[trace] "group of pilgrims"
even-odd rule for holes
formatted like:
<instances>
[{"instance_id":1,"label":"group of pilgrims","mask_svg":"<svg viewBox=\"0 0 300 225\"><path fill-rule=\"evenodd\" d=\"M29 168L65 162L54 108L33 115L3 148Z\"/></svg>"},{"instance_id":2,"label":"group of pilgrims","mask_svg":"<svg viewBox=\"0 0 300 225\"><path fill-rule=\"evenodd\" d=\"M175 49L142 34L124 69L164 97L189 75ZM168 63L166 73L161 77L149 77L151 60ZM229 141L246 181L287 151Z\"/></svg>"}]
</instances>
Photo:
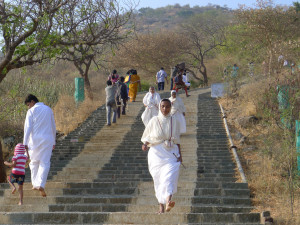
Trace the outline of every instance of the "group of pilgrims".
<instances>
[{"instance_id":1,"label":"group of pilgrims","mask_svg":"<svg viewBox=\"0 0 300 225\"><path fill-rule=\"evenodd\" d=\"M143 101L145 109L141 117L145 127L141 140L143 142L142 151L148 151L148 164L149 170L154 182L155 195L159 203L159 209L158 213L163 213L172 209L175 205L172 196L176 193L180 167L182 163L182 156L180 146L180 135L186 132L186 127L185 114L186 110L182 100L178 95L176 91L172 89L170 98L162 99L153 86L151 86L148 93L144 96ZM25 121L23 143L18 144L15 149L15 154L11 162L5 161L5 165L13 168L11 175L7 178L12 190L13 195L16 191L15 182L19 185L19 192L20 198L19 205L23 205L23 185L25 178L25 164L30 161L29 165L31 172L31 176L32 190L38 190L43 197L46 197L45 187L50 167L50 158L55 147L56 129L53 112L51 108L40 102L36 96L29 94L26 98L24 103L28 108ZM108 77L106 92L108 100L109 98L108 94L114 94L113 87L117 87L116 83L120 80L120 90L124 91L125 95L124 100L121 93L120 95L125 103L128 99L126 88L126 83L128 83L130 101L135 102L138 86L140 86L140 79L135 70L130 70L125 78L119 77L115 71ZM122 109L122 114L125 115L125 105ZM107 110L109 107L109 101L107 100Z\"/></svg>"},{"instance_id":2,"label":"group of pilgrims","mask_svg":"<svg viewBox=\"0 0 300 225\"><path fill-rule=\"evenodd\" d=\"M186 110L182 99L178 96L176 91L172 89L170 98L161 99L159 93L156 92L154 87L152 86L144 97L143 102L145 109L141 117L145 127L141 140L143 143L142 148L143 152L148 150L148 165L149 171L153 179L154 183L155 194L159 204L159 214L170 211L175 206L175 202L172 200L172 196L177 192L177 188L180 166L182 163L182 155L180 147L180 135L186 132L186 125L185 114Z\"/></svg>"}]
</instances>

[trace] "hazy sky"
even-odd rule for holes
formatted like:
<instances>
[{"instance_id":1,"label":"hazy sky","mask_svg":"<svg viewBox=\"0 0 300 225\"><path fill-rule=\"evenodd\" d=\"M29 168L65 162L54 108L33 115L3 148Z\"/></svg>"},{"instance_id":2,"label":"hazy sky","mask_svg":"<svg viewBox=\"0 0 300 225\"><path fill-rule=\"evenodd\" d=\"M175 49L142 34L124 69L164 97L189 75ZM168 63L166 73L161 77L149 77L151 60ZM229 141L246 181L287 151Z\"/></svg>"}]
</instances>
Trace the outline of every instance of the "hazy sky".
<instances>
[{"instance_id":1,"label":"hazy sky","mask_svg":"<svg viewBox=\"0 0 300 225\"><path fill-rule=\"evenodd\" d=\"M239 4L243 4L250 7L254 7L256 2L256 0L218 0L220 1L214 0L135 0L135 2L140 2L137 8L138 9L145 7L149 7L154 8L164 7L168 5L174 5L177 3L181 5L181 6L189 4L191 6L189 7L194 7L196 5L201 6L205 6L209 4L209 3L222 6L227 5L227 7L231 8L232 9L237 9L239 6ZM277 5L287 5L292 6L293 2L297 2L297 0L273 0L273 3Z\"/></svg>"}]
</instances>

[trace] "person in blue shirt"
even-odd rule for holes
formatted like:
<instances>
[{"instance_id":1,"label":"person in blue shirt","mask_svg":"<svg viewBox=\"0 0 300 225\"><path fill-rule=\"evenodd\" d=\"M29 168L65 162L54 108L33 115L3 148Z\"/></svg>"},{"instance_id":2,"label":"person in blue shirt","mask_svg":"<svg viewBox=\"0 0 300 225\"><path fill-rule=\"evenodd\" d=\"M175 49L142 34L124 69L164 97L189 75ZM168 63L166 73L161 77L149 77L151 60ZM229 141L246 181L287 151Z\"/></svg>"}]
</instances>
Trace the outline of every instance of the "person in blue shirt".
<instances>
[{"instance_id":1,"label":"person in blue shirt","mask_svg":"<svg viewBox=\"0 0 300 225\"><path fill-rule=\"evenodd\" d=\"M158 85L158 90L164 90L164 86L165 80L165 78L168 84L168 80L166 79L167 77L167 73L165 72L163 67L162 66L159 72L158 70L156 77L156 81Z\"/></svg>"}]
</instances>

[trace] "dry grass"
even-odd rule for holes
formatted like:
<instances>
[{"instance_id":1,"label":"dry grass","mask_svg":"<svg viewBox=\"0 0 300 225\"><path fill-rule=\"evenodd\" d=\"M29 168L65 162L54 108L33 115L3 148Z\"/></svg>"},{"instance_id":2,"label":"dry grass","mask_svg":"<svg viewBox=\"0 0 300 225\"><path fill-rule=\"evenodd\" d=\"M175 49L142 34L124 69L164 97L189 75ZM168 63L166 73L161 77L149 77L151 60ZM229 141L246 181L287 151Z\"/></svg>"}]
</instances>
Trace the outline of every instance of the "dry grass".
<instances>
[{"instance_id":1,"label":"dry grass","mask_svg":"<svg viewBox=\"0 0 300 225\"><path fill-rule=\"evenodd\" d=\"M65 62L61 62L54 65L38 65L30 67L26 67L26 70L14 70L0 83L0 137L4 137L15 136L15 142L10 146L3 145L3 155L6 160L13 152L13 145L22 142L23 125L28 108L24 104L24 100L27 94L31 93L37 96L40 101L48 105L53 109L56 121L57 130L65 134L69 133L81 123L97 108L105 102L105 89L107 74L90 70L90 80L94 97L94 101L88 100L85 101L77 107L74 100L74 78L79 76L77 71L72 64Z\"/></svg>"},{"instance_id":2,"label":"dry grass","mask_svg":"<svg viewBox=\"0 0 300 225\"><path fill-rule=\"evenodd\" d=\"M56 105L53 110L54 112L57 129L61 132L65 134L67 134L73 130L79 125L95 110L104 102L98 101L92 101L88 99L81 103L80 103L77 107L75 102L74 97L68 96L61 96L59 99L58 103Z\"/></svg>"},{"instance_id":3,"label":"dry grass","mask_svg":"<svg viewBox=\"0 0 300 225\"><path fill-rule=\"evenodd\" d=\"M294 214L292 217L291 206L291 192L289 188L288 175L284 167L284 162L280 163L280 159L272 157L264 151L282 153L281 157L288 157L282 148L282 131L278 131L277 125L270 125L266 126L261 123L251 126L247 128L243 128L236 123L236 118L253 115L257 115L257 102L266 86L266 79L259 81L254 81L247 85L242 86L237 95L229 97L225 97L219 100L226 112L231 133L234 138L237 131L248 137L246 144L241 144L236 138L235 143L239 149L238 151L248 182L251 191L252 199L254 206L254 212L271 211L271 215L274 219L276 225L293 225L300 224L300 196L299 179L294 191ZM251 151L242 151L247 147L251 146L256 146L257 150Z\"/></svg>"},{"instance_id":4,"label":"dry grass","mask_svg":"<svg viewBox=\"0 0 300 225\"><path fill-rule=\"evenodd\" d=\"M85 120L86 120L89 115L100 106L105 103L105 97L106 75L100 75L95 72L91 72L90 80L93 93L93 100L87 99L87 98L81 103L77 106L73 96L66 95L60 96L58 101L53 110L54 112L57 130L65 134L67 134L73 130Z\"/></svg>"}]
</instances>

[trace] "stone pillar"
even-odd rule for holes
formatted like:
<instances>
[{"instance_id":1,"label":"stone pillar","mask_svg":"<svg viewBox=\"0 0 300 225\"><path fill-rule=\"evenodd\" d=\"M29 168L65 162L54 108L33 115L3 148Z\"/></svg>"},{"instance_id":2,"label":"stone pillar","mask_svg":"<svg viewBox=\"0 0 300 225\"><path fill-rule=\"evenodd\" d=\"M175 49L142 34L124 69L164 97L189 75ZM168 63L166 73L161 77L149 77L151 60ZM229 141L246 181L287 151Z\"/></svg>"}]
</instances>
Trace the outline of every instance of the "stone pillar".
<instances>
[{"instance_id":1,"label":"stone pillar","mask_svg":"<svg viewBox=\"0 0 300 225\"><path fill-rule=\"evenodd\" d=\"M282 86L278 85L277 88L278 94L277 99L278 97L279 106L279 110L281 114L281 121L285 128L291 129L292 126L291 125L290 116L288 111L290 107L289 98L289 87L287 86Z\"/></svg>"},{"instance_id":2,"label":"stone pillar","mask_svg":"<svg viewBox=\"0 0 300 225\"><path fill-rule=\"evenodd\" d=\"M75 91L74 95L76 103L78 103L84 101L84 79L82 78L75 78Z\"/></svg>"},{"instance_id":3,"label":"stone pillar","mask_svg":"<svg viewBox=\"0 0 300 225\"><path fill-rule=\"evenodd\" d=\"M297 164L298 172L300 172L300 121L298 120L297 119L295 124L296 136L296 144L297 160Z\"/></svg>"}]
</instances>

